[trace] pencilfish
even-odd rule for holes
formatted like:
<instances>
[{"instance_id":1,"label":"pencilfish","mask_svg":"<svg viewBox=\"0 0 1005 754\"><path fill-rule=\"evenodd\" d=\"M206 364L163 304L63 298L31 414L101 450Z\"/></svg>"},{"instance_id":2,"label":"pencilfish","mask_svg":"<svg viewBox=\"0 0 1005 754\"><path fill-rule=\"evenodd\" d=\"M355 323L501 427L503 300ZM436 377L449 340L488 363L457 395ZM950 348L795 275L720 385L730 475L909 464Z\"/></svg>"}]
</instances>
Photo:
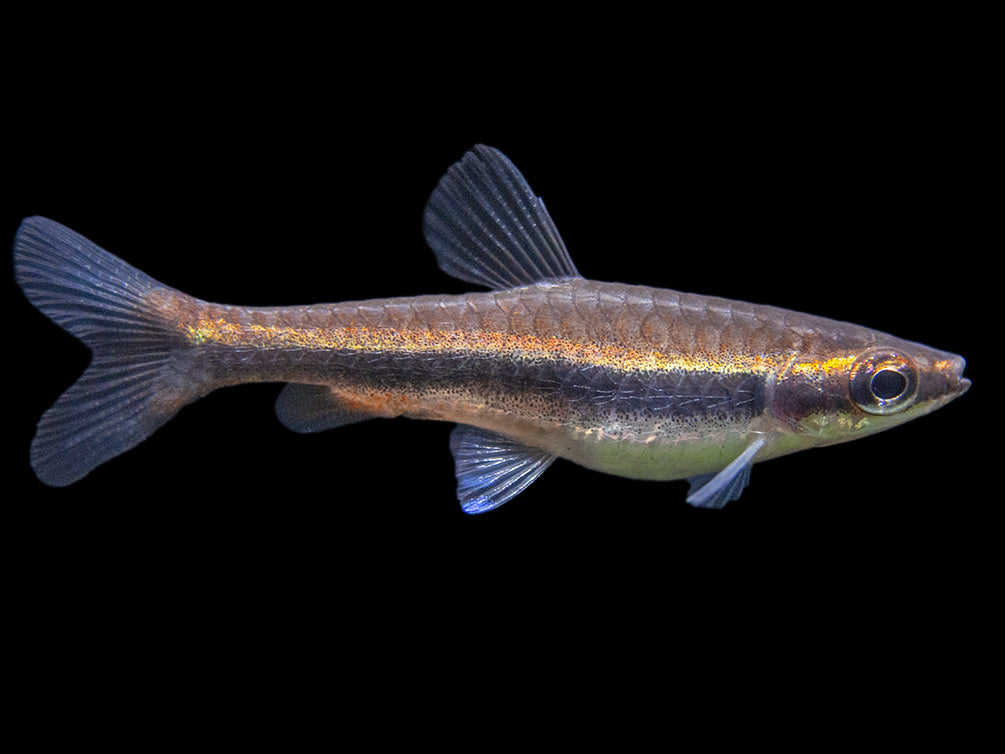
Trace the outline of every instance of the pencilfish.
<instances>
[{"instance_id":1,"label":"pencilfish","mask_svg":"<svg viewBox=\"0 0 1005 754\"><path fill-rule=\"evenodd\" d=\"M161 284L67 228L43 217L25 218L14 241L16 278L32 304L91 348L93 359L84 373L41 418L31 448L31 464L43 483L66 486L146 438L187 404L220 387L251 382L284 382L276 407L279 420L296 432L317 432L377 417L408 417L457 423L450 440L462 509L472 514L496 507L523 491L558 457L611 474L640 479L689 479L688 503L717 508L741 495L753 463L810 448L864 437L935 410L968 390L964 358L863 327L772 307L641 286L591 281L579 275L544 204L509 160L497 150L477 145L447 172L431 195L424 213L424 233L442 271L491 290L457 295L428 295L309 306L258 308L208 303Z\"/></svg>"}]
</instances>

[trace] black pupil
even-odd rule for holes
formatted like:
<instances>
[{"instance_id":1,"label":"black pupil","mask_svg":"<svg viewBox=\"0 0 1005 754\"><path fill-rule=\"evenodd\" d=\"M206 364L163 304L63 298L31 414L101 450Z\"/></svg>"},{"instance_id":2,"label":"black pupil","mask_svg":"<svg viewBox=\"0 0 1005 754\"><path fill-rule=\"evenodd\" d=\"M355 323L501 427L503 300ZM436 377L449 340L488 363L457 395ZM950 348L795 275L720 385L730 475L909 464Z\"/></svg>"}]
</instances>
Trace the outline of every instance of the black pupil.
<instances>
[{"instance_id":1,"label":"black pupil","mask_svg":"<svg viewBox=\"0 0 1005 754\"><path fill-rule=\"evenodd\" d=\"M871 382L871 389L875 397L881 400L890 400L900 395L907 388L907 381L905 377L898 372L888 369L877 372Z\"/></svg>"}]
</instances>

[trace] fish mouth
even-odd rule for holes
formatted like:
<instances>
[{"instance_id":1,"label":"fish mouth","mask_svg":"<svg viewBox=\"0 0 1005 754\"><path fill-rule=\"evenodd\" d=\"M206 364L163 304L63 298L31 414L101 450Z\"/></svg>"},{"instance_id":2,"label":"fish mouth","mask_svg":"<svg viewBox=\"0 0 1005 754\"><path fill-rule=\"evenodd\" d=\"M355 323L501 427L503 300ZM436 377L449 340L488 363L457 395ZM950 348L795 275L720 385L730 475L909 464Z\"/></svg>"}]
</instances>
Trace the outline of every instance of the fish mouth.
<instances>
[{"instance_id":1,"label":"fish mouth","mask_svg":"<svg viewBox=\"0 0 1005 754\"><path fill-rule=\"evenodd\" d=\"M956 380L956 384L955 388L952 392L951 397L954 398L961 396L968 391L972 383L970 379L963 377L963 373L967 362L961 357L957 356L954 360L954 365L953 374Z\"/></svg>"},{"instance_id":2,"label":"fish mouth","mask_svg":"<svg viewBox=\"0 0 1005 754\"><path fill-rule=\"evenodd\" d=\"M920 376L921 386L919 392L919 399L923 402L927 401L929 406L928 411L941 407L966 393L972 385L971 380L962 376L967 362L960 356L943 352L937 359L931 362L928 368L922 367Z\"/></svg>"}]
</instances>

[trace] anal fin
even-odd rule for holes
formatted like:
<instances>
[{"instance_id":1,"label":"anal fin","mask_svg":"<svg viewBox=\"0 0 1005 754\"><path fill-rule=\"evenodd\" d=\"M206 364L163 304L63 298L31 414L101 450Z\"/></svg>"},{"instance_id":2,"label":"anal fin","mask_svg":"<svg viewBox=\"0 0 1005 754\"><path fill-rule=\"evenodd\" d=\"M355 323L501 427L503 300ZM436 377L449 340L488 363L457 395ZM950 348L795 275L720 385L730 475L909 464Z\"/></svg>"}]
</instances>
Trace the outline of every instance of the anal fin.
<instances>
[{"instance_id":1,"label":"anal fin","mask_svg":"<svg viewBox=\"0 0 1005 754\"><path fill-rule=\"evenodd\" d=\"M525 489L551 465L556 456L488 431L466 425L458 425L451 434L450 446L455 462L455 471L458 482L457 495L464 511L471 514L484 512L500 506Z\"/></svg>"},{"instance_id":2,"label":"anal fin","mask_svg":"<svg viewBox=\"0 0 1005 754\"><path fill-rule=\"evenodd\" d=\"M766 438L762 435L754 439L740 455L718 473L697 475L689 478L690 488L686 501L695 507L713 508L722 508L730 501L738 499L749 481L754 456L767 442Z\"/></svg>"},{"instance_id":3,"label":"anal fin","mask_svg":"<svg viewBox=\"0 0 1005 754\"><path fill-rule=\"evenodd\" d=\"M329 386L291 383L285 386L277 399L276 408L277 417L287 428L300 433L309 433L322 431L375 418L375 414L351 408L345 405Z\"/></svg>"}]
</instances>

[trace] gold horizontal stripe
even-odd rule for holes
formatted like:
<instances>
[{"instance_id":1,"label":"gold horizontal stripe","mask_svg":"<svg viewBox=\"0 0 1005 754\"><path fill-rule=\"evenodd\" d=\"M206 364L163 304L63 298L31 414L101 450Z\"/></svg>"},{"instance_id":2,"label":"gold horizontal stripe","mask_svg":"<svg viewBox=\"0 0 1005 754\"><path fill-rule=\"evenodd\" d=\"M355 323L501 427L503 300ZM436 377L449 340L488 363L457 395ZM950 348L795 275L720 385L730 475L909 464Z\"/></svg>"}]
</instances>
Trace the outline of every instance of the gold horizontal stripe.
<instances>
[{"instance_id":1,"label":"gold horizontal stripe","mask_svg":"<svg viewBox=\"0 0 1005 754\"><path fill-rule=\"evenodd\" d=\"M777 355L721 353L669 353L615 344L583 342L560 337L485 331L416 329L412 330L350 326L342 328L325 328L274 326L238 322L222 319L202 319L186 329L188 337L197 344L214 344L238 348L267 349L284 348L345 351L365 353L447 353L494 354L502 357L528 359L544 358L605 367L626 371L700 371L726 374L763 373L776 369L781 361Z\"/></svg>"}]
</instances>

